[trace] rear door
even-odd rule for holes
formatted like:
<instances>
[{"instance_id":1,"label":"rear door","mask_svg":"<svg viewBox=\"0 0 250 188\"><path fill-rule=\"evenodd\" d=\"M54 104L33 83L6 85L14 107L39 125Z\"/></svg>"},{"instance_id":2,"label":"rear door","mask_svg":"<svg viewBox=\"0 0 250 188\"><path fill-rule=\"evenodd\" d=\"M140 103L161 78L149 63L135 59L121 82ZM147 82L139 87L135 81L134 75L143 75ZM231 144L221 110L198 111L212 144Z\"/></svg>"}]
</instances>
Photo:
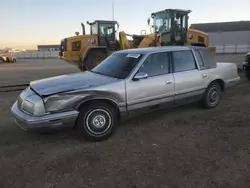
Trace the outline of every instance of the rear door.
<instances>
[{"instance_id":1,"label":"rear door","mask_svg":"<svg viewBox=\"0 0 250 188\"><path fill-rule=\"evenodd\" d=\"M180 50L178 51L172 51L172 60L174 76L175 90L175 96L174 100L176 104L180 104L190 102L197 100L202 97L203 94L205 90L204 82L202 73L198 70L198 66L196 62L192 51L190 50Z\"/></svg>"}]
</instances>

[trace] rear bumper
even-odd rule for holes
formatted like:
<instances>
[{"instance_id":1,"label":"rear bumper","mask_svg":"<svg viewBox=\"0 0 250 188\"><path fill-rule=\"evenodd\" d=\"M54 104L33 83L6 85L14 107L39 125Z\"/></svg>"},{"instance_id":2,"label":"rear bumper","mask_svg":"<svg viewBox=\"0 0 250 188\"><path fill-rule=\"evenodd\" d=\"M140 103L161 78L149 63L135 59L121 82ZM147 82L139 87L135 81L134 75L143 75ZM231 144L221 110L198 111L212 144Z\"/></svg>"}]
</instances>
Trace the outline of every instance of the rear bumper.
<instances>
[{"instance_id":1,"label":"rear bumper","mask_svg":"<svg viewBox=\"0 0 250 188\"><path fill-rule=\"evenodd\" d=\"M250 74L250 65L246 62L245 61L242 65L242 69L243 73L248 74Z\"/></svg>"},{"instance_id":2,"label":"rear bumper","mask_svg":"<svg viewBox=\"0 0 250 188\"><path fill-rule=\"evenodd\" d=\"M15 102L11 109L11 111L14 117L14 119L17 125L24 130L30 132L40 132L47 131L55 129L72 128L74 127L76 118L77 118L79 112L75 111L74 111L52 114L45 115L40 117L28 115L20 110L17 105L17 102Z\"/></svg>"},{"instance_id":3,"label":"rear bumper","mask_svg":"<svg viewBox=\"0 0 250 188\"><path fill-rule=\"evenodd\" d=\"M240 78L238 75L238 77L227 81L226 83L225 81L225 89L233 87L239 83L240 82Z\"/></svg>"}]
</instances>

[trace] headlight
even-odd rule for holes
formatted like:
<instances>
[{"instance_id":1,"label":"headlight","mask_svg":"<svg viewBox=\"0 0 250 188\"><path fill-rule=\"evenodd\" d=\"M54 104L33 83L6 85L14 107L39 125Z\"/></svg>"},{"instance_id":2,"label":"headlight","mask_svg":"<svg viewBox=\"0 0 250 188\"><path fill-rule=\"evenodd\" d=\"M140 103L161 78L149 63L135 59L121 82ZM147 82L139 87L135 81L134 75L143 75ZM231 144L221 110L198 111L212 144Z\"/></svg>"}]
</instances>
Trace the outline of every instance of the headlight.
<instances>
[{"instance_id":1,"label":"headlight","mask_svg":"<svg viewBox=\"0 0 250 188\"><path fill-rule=\"evenodd\" d=\"M45 114L45 109L43 99L28 88L21 93L18 99L18 107L23 111L31 115L37 116L41 116Z\"/></svg>"},{"instance_id":2,"label":"headlight","mask_svg":"<svg viewBox=\"0 0 250 188\"><path fill-rule=\"evenodd\" d=\"M42 100L38 100L40 101L35 102L34 106L34 110L33 114L36 116L44 115L45 113L45 109L44 104Z\"/></svg>"}]
</instances>

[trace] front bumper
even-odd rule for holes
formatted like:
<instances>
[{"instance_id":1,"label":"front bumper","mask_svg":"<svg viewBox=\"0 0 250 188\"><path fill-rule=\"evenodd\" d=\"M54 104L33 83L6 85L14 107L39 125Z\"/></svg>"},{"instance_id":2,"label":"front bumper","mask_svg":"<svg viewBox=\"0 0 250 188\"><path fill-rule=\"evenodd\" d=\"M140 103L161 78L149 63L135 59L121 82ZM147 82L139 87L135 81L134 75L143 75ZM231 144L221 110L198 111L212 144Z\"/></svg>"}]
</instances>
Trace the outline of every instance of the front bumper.
<instances>
[{"instance_id":1,"label":"front bumper","mask_svg":"<svg viewBox=\"0 0 250 188\"><path fill-rule=\"evenodd\" d=\"M17 102L15 102L12 107L11 111L14 117L16 124L21 128L26 131L33 132L38 132L47 131L55 129L72 128L74 127L75 123L77 117L79 112L77 111L64 112L60 113L50 114L38 117L39 116L32 116L25 113L18 108Z\"/></svg>"}]
</instances>

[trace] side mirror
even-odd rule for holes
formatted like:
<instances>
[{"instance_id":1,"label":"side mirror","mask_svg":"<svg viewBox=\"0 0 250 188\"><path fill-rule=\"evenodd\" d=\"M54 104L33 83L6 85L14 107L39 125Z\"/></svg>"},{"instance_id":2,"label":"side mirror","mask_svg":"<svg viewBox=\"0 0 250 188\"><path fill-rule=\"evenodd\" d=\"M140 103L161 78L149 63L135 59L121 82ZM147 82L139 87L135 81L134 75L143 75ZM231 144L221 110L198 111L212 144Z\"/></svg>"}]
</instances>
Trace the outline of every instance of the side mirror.
<instances>
[{"instance_id":1,"label":"side mirror","mask_svg":"<svg viewBox=\"0 0 250 188\"><path fill-rule=\"evenodd\" d=\"M148 77L147 73L142 72L138 72L134 77L133 80L136 81L142 79L146 79Z\"/></svg>"}]
</instances>

